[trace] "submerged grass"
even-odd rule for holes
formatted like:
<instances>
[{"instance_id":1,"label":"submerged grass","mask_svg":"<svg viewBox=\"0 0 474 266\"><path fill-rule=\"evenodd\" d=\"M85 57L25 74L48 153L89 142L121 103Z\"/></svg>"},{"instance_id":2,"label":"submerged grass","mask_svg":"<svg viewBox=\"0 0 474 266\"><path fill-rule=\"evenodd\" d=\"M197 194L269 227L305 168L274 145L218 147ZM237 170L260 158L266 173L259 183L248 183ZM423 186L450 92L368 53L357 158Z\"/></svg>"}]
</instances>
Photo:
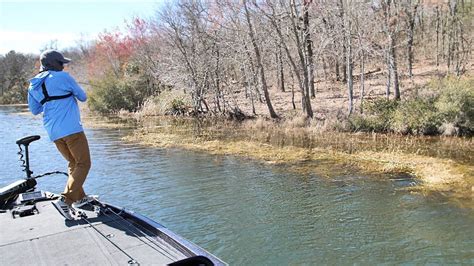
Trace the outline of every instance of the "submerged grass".
<instances>
[{"instance_id":1,"label":"submerged grass","mask_svg":"<svg viewBox=\"0 0 474 266\"><path fill-rule=\"evenodd\" d=\"M305 174L313 173L329 178L358 173L377 177L398 175L409 176L421 181L418 186L410 187L410 191L427 194L434 193L445 195L465 207L474 208L474 168L472 164L473 148L472 138L442 137L421 137L375 134L357 134L317 132L308 127L291 126L258 120L244 124L215 120L199 120L187 118L178 118L160 117L141 121L140 126L124 139L129 141L161 148L175 147L222 155L235 155L267 163L284 165L286 169ZM108 121L111 127L119 125L116 120Z\"/></svg>"},{"instance_id":2,"label":"submerged grass","mask_svg":"<svg viewBox=\"0 0 474 266\"><path fill-rule=\"evenodd\" d=\"M264 123L257 121L251 125L238 125L227 122L201 122L164 119L147 124L125 138L127 140L157 147L176 147L224 155L236 155L261 161L272 164L282 164L292 170L304 173L316 173L323 176L332 177L356 172L365 173L375 176L382 173L395 174L408 174L422 181L419 186L410 188L411 190L426 193L443 193L471 208L474 208L472 200L474 196L474 168L472 164L472 139L439 137L435 138L405 137L375 134L313 133L303 129L282 127L273 123Z\"/></svg>"}]
</instances>

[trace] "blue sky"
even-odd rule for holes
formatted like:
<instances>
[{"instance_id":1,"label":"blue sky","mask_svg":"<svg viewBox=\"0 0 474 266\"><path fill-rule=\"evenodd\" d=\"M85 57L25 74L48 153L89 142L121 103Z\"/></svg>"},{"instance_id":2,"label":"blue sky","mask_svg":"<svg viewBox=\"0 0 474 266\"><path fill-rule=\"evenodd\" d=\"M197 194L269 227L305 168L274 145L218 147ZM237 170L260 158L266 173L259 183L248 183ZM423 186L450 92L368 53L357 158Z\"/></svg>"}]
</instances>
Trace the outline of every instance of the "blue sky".
<instances>
[{"instance_id":1,"label":"blue sky","mask_svg":"<svg viewBox=\"0 0 474 266\"><path fill-rule=\"evenodd\" d=\"M110 0L95 1L87 0L51 0L47 1L21 0L14 1L8 0L0 0L0 54L4 54L11 50L19 52L39 54L41 48L56 40L58 49L74 46L79 39L91 40L106 29L112 29L124 26L124 21L136 16L145 18L154 16L161 0L127 0Z\"/></svg>"}]
</instances>

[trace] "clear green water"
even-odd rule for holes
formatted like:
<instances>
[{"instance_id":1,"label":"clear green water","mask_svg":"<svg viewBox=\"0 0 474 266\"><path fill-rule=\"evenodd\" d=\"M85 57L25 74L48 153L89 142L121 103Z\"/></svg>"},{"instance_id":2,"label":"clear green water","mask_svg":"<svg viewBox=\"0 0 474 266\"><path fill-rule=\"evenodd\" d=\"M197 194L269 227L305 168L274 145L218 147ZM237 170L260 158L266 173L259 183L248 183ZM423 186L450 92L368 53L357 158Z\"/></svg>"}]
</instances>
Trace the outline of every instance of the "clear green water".
<instances>
[{"instance_id":1,"label":"clear green water","mask_svg":"<svg viewBox=\"0 0 474 266\"><path fill-rule=\"evenodd\" d=\"M474 264L474 214L472 210L458 208L439 195L427 197L407 192L402 189L411 184L412 180L375 179L355 174L328 179L313 175L300 175L287 171L287 166L271 166L230 156L215 156L174 149L157 149L124 143L120 139L128 130L108 129L87 129L93 160L93 166L85 188L90 194L100 194L103 200L141 213L157 221L220 257L231 265L400 264ZM26 135L37 134L43 138L31 145L32 169L37 174L52 170L64 170L67 165L49 141L42 126L41 118L16 113L24 109L19 107L0 107L0 187L24 176L17 161L15 140ZM50 176L38 181L43 189L58 192L62 191L65 181L63 176Z\"/></svg>"}]
</instances>

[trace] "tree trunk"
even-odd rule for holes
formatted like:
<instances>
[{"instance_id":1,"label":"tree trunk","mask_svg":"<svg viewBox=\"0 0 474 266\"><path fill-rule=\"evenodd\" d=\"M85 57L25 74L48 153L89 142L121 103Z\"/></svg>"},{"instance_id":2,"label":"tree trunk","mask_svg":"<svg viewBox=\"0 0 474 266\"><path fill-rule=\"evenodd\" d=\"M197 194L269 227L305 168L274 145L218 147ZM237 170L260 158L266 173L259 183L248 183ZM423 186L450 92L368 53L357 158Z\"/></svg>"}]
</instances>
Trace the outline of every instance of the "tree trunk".
<instances>
[{"instance_id":1,"label":"tree trunk","mask_svg":"<svg viewBox=\"0 0 474 266\"><path fill-rule=\"evenodd\" d=\"M220 104L221 93L220 76L219 65L220 67L220 52L218 47L215 43L216 62L215 69L215 84L216 90L215 88L216 94L215 92L217 110L220 112L222 112Z\"/></svg>"},{"instance_id":2,"label":"tree trunk","mask_svg":"<svg viewBox=\"0 0 474 266\"><path fill-rule=\"evenodd\" d=\"M305 35L303 32L302 36L303 41L300 41L300 37L298 35L299 28L294 21L299 19L297 15L295 0L291 0L290 3L291 9L290 7L292 17L293 19L291 20L293 33L295 37L297 50L300 60L301 68L303 72L303 92L304 90L302 102L306 113L308 118L313 118L313 111L311 105L310 97L309 80L308 67L306 63L305 56Z\"/></svg>"},{"instance_id":3,"label":"tree trunk","mask_svg":"<svg viewBox=\"0 0 474 266\"><path fill-rule=\"evenodd\" d=\"M260 103L263 103L262 97L259 89L258 88L258 80L257 75L258 77L258 71L255 66L254 66L252 57L250 53L249 49L245 43L244 45L248 59L250 65L252 76L252 83L255 88L258 99Z\"/></svg>"},{"instance_id":4,"label":"tree trunk","mask_svg":"<svg viewBox=\"0 0 474 266\"><path fill-rule=\"evenodd\" d=\"M292 103L293 110L296 110L295 98L294 85L295 79L294 81L294 76L291 71L290 73L291 77L292 84L291 82Z\"/></svg>"},{"instance_id":5,"label":"tree trunk","mask_svg":"<svg viewBox=\"0 0 474 266\"><path fill-rule=\"evenodd\" d=\"M449 23L447 23L449 28L447 29L448 33L448 37L447 50L448 48L447 55L447 62L448 72L450 71L452 55L452 51L453 33L452 26L453 28L453 17L451 11L450 14Z\"/></svg>"},{"instance_id":6,"label":"tree trunk","mask_svg":"<svg viewBox=\"0 0 474 266\"><path fill-rule=\"evenodd\" d=\"M387 75L386 90L386 95L387 101L390 97L391 91L390 92L391 82L391 74L390 61L389 57L390 57L388 50L387 49L386 56Z\"/></svg>"},{"instance_id":7,"label":"tree trunk","mask_svg":"<svg viewBox=\"0 0 474 266\"><path fill-rule=\"evenodd\" d=\"M392 34L390 34L390 47L389 51L390 55L389 54L390 64L390 68L392 75L394 90L394 94L395 100L400 100L399 78L398 74L397 63L396 55L395 42L395 36Z\"/></svg>"},{"instance_id":8,"label":"tree trunk","mask_svg":"<svg viewBox=\"0 0 474 266\"><path fill-rule=\"evenodd\" d=\"M327 68L326 61L324 56L321 57L323 70L324 75L324 79L327 80Z\"/></svg>"},{"instance_id":9,"label":"tree trunk","mask_svg":"<svg viewBox=\"0 0 474 266\"><path fill-rule=\"evenodd\" d=\"M442 22L442 48L441 46L442 56L443 60L446 60L446 49L445 45L446 39L446 32L448 17L447 13L446 16Z\"/></svg>"},{"instance_id":10,"label":"tree trunk","mask_svg":"<svg viewBox=\"0 0 474 266\"><path fill-rule=\"evenodd\" d=\"M391 6L392 4L390 0L387 0L384 4L384 8L383 8L385 19L385 25L384 25L388 41L387 61L388 67L388 75L389 77L387 83L387 98L389 97L390 91L390 75L393 80L394 92L395 99L398 100L400 99L399 81L397 65L396 50L395 46L396 44L396 26L395 28L396 21L396 17L392 15Z\"/></svg>"},{"instance_id":11,"label":"tree trunk","mask_svg":"<svg viewBox=\"0 0 474 266\"><path fill-rule=\"evenodd\" d=\"M246 71L247 66L242 68L243 75L245 78L245 80L246 96L250 97L251 105L252 107L252 111L253 115L256 115L255 104L255 99L253 91L251 86L252 82L252 79L250 78L248 72L250 71Z\"/></svg>"},{"instance_id":12,"label":"tree trunk","mask_svg":"<svg viewBox=\"0 0 474 266\"><path fill-rule=\"evenodd\" d=\"M436 10L436 65L438 68L439 64L439 37L440 21L439 12L439 8L437 5Z\"/></svg>"},{"instance_id":13,"label":"tree trunk","mask_svg":"<svg viewBox=\"0 0 474 266\"><path fill-rule=\"evenodd\" d=\"M343 37L344 45L346 53L345 55L346 61L345 67L346 71L346 77L348 92L348 97L349 103L348 110L348 114L351 115L353 111L353 74L352 51L352 44L351 27L352 27L351 23L351 19L346 17L346 12L344 9L344 0L340 0L340 9L341 9L340 13L343 24Z\"/></svg>"},{"instance_id":14,"label":"tree trunk","mask_svg":"<svg viewBox=\"0 0 474 266\"><path fill-rule=\"evenodd\" d=\"M407 15L408 13L408 28L407 35L408 33L407 50L408 66L409 76L411 80L413 77L413 70L412 72L413 64L413 53L414 33L415 21L416 15L416 11L418 6L419 5L415 4L412 10L408 10ZM410 0L410 5L407 9L411 9L411 2Z\"/></svg>"},{"instance_id":15,"label":"tree trunk","mask_svg":"<svg viewBox=\"0 0 474 266\"><path fill-rule=\"evenodd\" d=\"M262 88L269 113L271 118L278 118L278 116L274 110L272 105L271 102L267 86L264 69L260 52L256 39L252 23L250 19L250 14L247 5L247 0L242 0L244 1L244 5L245 13L249 31L248 32L250 38L253 46L257 62L258 67L259 69Z\"/></svg>"},{"instance_id":16,"label":"tree trunk","mask_svg":"<svg viewBox=\"0 0 474 266\"><path fill-rule=\"evenodd\" d=\"M346 35L343 33L346 31L346 27L344 15L344 7L343 0L340 0L339 3L339 15L342 22L342 24L341 22L343 34L342 49L343 49L342 54L343 58L342 62L343 74L343 78L342 82L347 83L347 58Z\"/></svg>"},{"instance_id":17,"label":"tree trunk","mask_svg":"<svg viewBox=\"0 0 474 266\"><path fill-rule=\"evenodd\" d=\"M419 13L420 14L419 16L419 20L421 31L420 35L421 35L420 39L423 40L424 38L425 29L424 20L424 10L422 7ZM395 3L395 0L394 1Z\"/></svg>"},{"instance_id":18,"label":"tree trunk","mask_svg":"<svg viewBox=\"0 0 474 266\"><path fill-rule=\"evenodd\" d=\"M352 49L351 38L346 36L348 45L347 48L347 57L346 61L347 77L347 83L349 102L348 112L350 116L351 115L353 110L353 74L352 53Z\"/></svg>"},{"instance_id":19,"label":"tree trunk","mask_svg":"<svg viewBox=\"0 0 474 266\"><path fill-rule=\"evenodd\" d=\"M277 61L278 67L277 71L278 81L278 85L281 92L285 92L285 82L284 75L283 56L281 49L281 44L282 43L278 42L277 47L278 47L277 56Z\"/></svg>"},{"instance_id":20,"label":"tree trunk","mask_svg":"<svg viewBox=\"0 0 474 266\"><path fill-rule=\"evenodd\" d=\"M360 76L360 83L361 88L360 93L360 113L363 114L363 103L365 91L365 54L364 50L362 50L360 58L360 67L361 71Z\"/></svg>"},{"instance_id":21,"label":"tree trunk","mask_svg":"<svg viewBox=\"0 0 474 266\"><path fill-rule=\"evenodd\" d=\"M347 53L347 49L345 44L344 43L343 48L342 69L342 73L343 73L342 77L342 81L343 83L347 83L347 74L346 76L347 70L347 63L346 65L347 59L346 57Z\"/></svg>"},{"instance_id":22,"label":"tree trunk","mask_svg":"<svg viewBox=\"0 0 474 266\"><path fill-rule=\"evenodd\" d=\"M303 11L303 26L304 36L306 44L307 53L308 75L308 80L311 96L311 98L315 98L314 75L314 70L313 53L312 42L309 30L309 14L308 10L309 4L313 1L311 0L304 0Z\"/></svg>"}]
</instances>

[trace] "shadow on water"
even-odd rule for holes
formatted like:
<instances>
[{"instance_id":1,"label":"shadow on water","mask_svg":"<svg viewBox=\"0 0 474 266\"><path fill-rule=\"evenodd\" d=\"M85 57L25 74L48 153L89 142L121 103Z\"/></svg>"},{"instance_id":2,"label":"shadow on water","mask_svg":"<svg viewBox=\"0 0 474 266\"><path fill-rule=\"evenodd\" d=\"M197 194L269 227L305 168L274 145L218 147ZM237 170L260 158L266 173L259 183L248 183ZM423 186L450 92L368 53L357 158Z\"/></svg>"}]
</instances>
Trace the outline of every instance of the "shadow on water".
<instances>
[{"instance_id":1,"label":"shadow on water","mask_svg":"<svg viewBox=\"0 0 474 266\"><path fill-rule=\"evenodd\" d=\"M474 231L472 227L474 216L472 210L455 207L442 197L424 195L407 191L413 180L406 176L384 176L380 178L372 178L347 171L334 170L333 178L326 178L309 171L305 173L295 173L286 165L269 165L231 156L213 155L176 149L158 149L122 142L121 138L131 129L86 129L94 163L84 189L93 194L99 194L103 200L141 213L157 221L220 257L231 265L397 264L474 264ZM19 113L15 109L0 107L0 186L22 177L16 156L17 147L14 143L16 139L25 135L40 134L43 138L31 145L32 169L37 173L53 170L65 170L66 163L48 140L41 126L41 119ZM64 177L50 177L39 180L40 187L55 192L62 191L65 181ZM227 132L221 132L222 137L229 137Z\"/></svg>"}]
</instances>

